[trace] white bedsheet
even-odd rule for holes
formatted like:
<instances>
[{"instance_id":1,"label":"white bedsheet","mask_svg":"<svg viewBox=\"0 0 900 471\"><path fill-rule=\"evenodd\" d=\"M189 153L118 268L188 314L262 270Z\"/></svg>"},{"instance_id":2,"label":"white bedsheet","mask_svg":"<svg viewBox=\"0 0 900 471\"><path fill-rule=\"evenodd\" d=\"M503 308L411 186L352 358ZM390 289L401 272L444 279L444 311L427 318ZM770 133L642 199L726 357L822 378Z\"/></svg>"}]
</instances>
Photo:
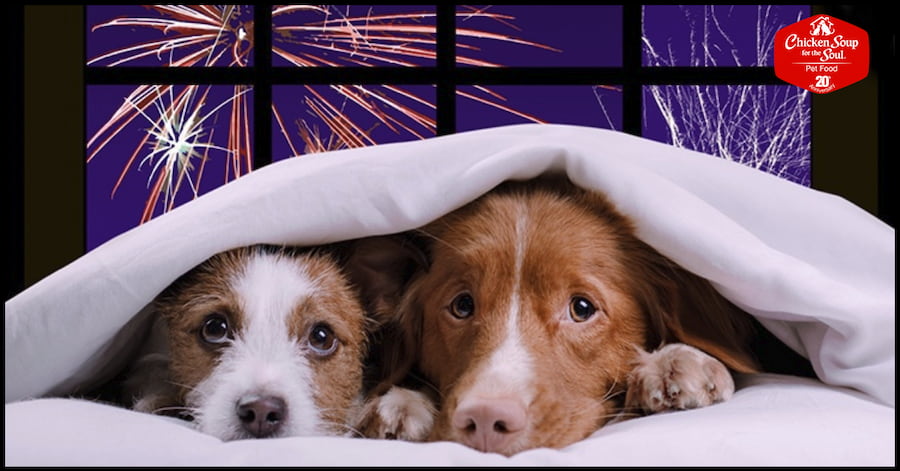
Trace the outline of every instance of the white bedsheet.
<instances>
[{"instance_id":1,"label":"white bedsheet","mask_svg":"<svg viewBox=\"0 0 900 471\"><path fill-rule=\"evenodd\" d=\"M497 454L486 454L451 442L425 443L327 437L302 437L224 442L189 428L177 419L149 415L90 402L70 399L39 399L6 405L6 465L79 466L409 466L735 466L889 466L895 464L894 410L846 389L825 386L813 380L773 375L755 375L738 380L738 390L730 401L703 409L654 415L608 425L589 438L561 450L535 449L507 458Z\"/></svg>"},{"instance_id":2,"label":"white bedsheet","mask_svg":"<svg viewBox=\"0 0 900 471\"><path fill-rule=\"evenodd\" d=\"M732 402L708 410L746 412L733 417L706 410L641 419L601 430L598 437L561 451L538 450L515 456L512 463L657 463L670 459L677 463L743 463L755 454L784 453L787 461L818 456L866 461L856 452L878 448L871 456L893 457L880 437L893 436L895 394L894 315L895 230L848 202L724 160L616 132L564 125L519 125L465 133L426 140L306 156L269 165L108 242L5 302L6 446L7 458L53 460L40 449L95 449L94 433L80 433L55 414L72 414L74 422L135 449L131 456L157 462L168 458L106 425L107 419L134 431L166 422L162 419L70 400L22 400L68 393L96 381L115 369L130 338L123 331L152 298L179 275L219 251L255 243L308 245L415 228L473 199L504 180L530 178L551 170L566 172L576 184L605 191L620 210L634 219L640 237L686 268L710 279L721 293L758 318L774 334L809 359L824 384L858 390L864 398L824 386L769 383L756 393L740 392ZM291 453L314 455L312 463L324 463L328 454L344 463L356 456L367 465L384 452L384 460L404 460L398 446L431 464L507 462L445 443L426 446L326 438L263 441L222 445L204 436L189 441L210 444L184 454L216 462L294 462ZM782 443L801 430L821 439L803 455ZM37 431L28 432L32 413L41 418L57 441L43 440ZM159 439L175 443L177 437L193 432L179 430ZM687 446L680 435L713 442ZM800 395L813 403L793 412ZM754 417L769 417L770 435ZM836 443L846 439L850 452L841 455ZM746 437L775 451L766 451L752 443L745 449ZM619 443L634 443L633 448L617 449ZM822 417L837 418L828 428ZM745 431L740 422L756 423Z\"/></svg>"}]
</instances>

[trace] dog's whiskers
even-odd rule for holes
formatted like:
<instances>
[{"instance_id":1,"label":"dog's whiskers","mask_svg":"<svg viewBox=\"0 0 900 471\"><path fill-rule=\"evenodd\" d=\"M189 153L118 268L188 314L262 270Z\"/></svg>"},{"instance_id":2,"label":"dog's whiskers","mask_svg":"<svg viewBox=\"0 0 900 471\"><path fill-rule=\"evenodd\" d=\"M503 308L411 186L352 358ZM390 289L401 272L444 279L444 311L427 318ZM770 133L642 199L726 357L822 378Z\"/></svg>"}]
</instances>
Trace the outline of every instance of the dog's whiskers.
<instances>
[{"instance_id":1,"label":"dog's whiskers","mask_svg":"<svg viewBox=\"0 0 900 471\"><path fill-rule=\"evenodd\" d=\"M420 228L413 231L416 233L422 235L435 241L440 243L454 251L458 253L463 253L462 250L450 243L425 230L425 229Z\"/></svg>"},{"instance_id":2,"label":"dog's whiskers","mask_svg":"<svg viewBox=\"0 0 900 471\"><path fill-rule=\"evenodd\" d=\"M363 433L348 423L338 419L337 420L329 417L330 414L335 413L339 415L347 412L346 410L337 408L323 408L318 410L321 420L321 424L324 429L337 432L350 432L352 436L359 437L363 437Z\"/></svg>"},{"instance_id":3,"label":"dog's whiskers","mask_svg":"<svg viewBox=\"0 0 900 471\"><path fill-rule=\"evenodd\" d=\"M196 412L195 408L184 406L168 406L164 407L157 408L152 411L153 414L162 415L170 415L164 413L168 412L175 412L178 417L182 417L187 416L194 417Z\"/></svg>"},{"instance_id":4,"label":"dog's whiskers","mask_svg":"<svg viewBox=\"0 0 900 471\"><path fill-rule=\"evenodd\" d=\"M618 383L615 379L602 397L601 395L600 401L603 402L608 401L615 397L621 395L627 391L624 389L615 390Z\"/></svg>"}]
</instances>

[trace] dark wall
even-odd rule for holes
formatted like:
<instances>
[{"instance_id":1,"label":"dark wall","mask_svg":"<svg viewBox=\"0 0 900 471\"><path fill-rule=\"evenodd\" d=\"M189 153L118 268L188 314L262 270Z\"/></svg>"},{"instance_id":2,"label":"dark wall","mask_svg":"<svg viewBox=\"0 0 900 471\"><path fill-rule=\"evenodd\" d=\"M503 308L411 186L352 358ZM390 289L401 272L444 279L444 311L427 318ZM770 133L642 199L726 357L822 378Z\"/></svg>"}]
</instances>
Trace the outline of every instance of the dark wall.
<instances>
[{"instance_id":1,"label":"dark wall","mask_svg":"<svg viewBox=\"0 0 900 471\"><path fill-rule=\"evenodd\" d=\"M24 8L24 30L23 85L24 109L16 121L24 122L24 179L23 224L22 228L24 265L22 269L24 286L30 285L80 256L84 250L84 152L83 19L83 6L42 6L29 5Z\"/></svg>"}]
</instances>

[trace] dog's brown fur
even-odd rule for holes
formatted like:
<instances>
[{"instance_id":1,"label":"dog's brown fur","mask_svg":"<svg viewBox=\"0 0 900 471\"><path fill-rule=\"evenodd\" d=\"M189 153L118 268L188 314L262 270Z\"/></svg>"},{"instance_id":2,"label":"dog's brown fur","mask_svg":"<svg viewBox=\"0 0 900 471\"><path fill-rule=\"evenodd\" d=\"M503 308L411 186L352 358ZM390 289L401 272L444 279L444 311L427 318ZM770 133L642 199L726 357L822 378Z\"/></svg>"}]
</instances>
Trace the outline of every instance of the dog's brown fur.
<instances>
[{"instance_id":1,"label":"dog's brown fur","mask_svg":"<svg viewBox=\"0 0 900 471\"><path fill-rule=\"evenodd\" d=\"M688 355L704 367L686 374L703 376L698 396L687 401L687 408L723 399L716 387L726 388L731 379L717 359L736 372L754 372L759 366L748 350L753 329L749 316L722 297L707 281L684 270L636 237L633 225L602 194L582 190L560 178L546 178L523 183L509 183L407 236L360 241L357 262L384 277L374 307L386 318L394 320L380 358L383 374L393 382L410 370L416 370L435 388L439 409L430 439L453 440L507 455L533 447L561 447L586 437L624 409L626 387L633 384L628 407L651 410L647 394L638 390L653 381L629 375L646 357L639 353L672 343L685 343L706 352ZM455 414L461 401L472 395L473 385L489 382L477 392L522 403L528 423L512 437L488 444L471 440L472 427L461 427ZM484 378L487 361L509 334L507 323L514 295L518 310L516 326L522 349L527 350L529 378L520 391ZM575 296L586 298L598 308L595 316L577 323L569 313ZM474 301L474 314L462 320L450 314L459 293L469 293ZM670 368L661 374L683 374ZM674 358L653 360L657 365Z\"/></svg>"},{"instance_id":2,"label":"dog's brown fur","mask_svg":"<svg viewBox=\"0 0 900 471\"><path fill-rule=\"evenodd\" d=\"M245 303L254 299L240 299L234 287L252 260L262 259L294 268L315 284L309 295L299 298L284 317L285 343L290 339L297 344L295 348L305 356L311 370L310 386L316 411L288 411L296 415L319 415L323 433L343 435L355 425L362 404L364 361L368 346L368 334L373 324L365 314L356 288L352 286L334 254L324 249L316 251L277 247L252 246L238 248L217 254L180 277L162 292L152 303L160 326L164 331L160 347L148 345L149 353L139 358L124 384L123 401L140 411L194 415L189 396L201 381L207 378L220 363L231 342L215 345L202 341L200 334L205 319L211 315L219 315L227 319L229 330L235 338L242 336L248 322ZM331 355L320 356L303 347L314 325L326 325L333 334L337 346ZM279 292L293 295L287 279Z\"/></svg>"}]
</instances>

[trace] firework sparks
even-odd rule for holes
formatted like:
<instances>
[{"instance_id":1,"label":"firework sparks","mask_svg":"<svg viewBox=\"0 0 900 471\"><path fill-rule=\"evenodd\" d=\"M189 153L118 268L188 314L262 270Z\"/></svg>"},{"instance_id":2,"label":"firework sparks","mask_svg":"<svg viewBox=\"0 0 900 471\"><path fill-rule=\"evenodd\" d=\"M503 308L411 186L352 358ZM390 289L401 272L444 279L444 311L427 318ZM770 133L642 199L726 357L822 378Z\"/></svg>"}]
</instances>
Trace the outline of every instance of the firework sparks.
<instances>
[{"instance_id":1,"label":"firework sparks","mask_svg":"<svg viewBox=\"0 0 900 471\"><path fill-rule=\"evenodd\" d=\"M99 66L118 66L137 62L141 59L153 57L163 65L181 67L198 66L247 66L252 47L252 20L247 6L234 5L143 5L155 16L126 16L97 24L92 27L92 32L105 28L146 28L159 30L169 38L162 40L155 39L138 42L97 55L88 61L86 65Z\"/></svg>"},{"instance_id":2,"label":"firework sparks","mask_svg":"<svg viewBox=\"0 0 900 471\"><path fill-rule=\"evenodd\" d=\"M365 14L351 14L351 6L321 5L282 5L273 7L273 53L288 64L299 67L384 66L411 67L434 65L436 58L436 14L433 9L375 14L370 7ZM323 137L323 131L304 118L297 122L305 153L375 144L374 126L384 126L397 134L417 138L432 136L436 131L435 119L404 102L410 99L434 110L433 102L402 87L382 85L331 86L338 95L337 102L312 91L302 101L313 117L323 124L328 137ZM553 47L519 37L471 28L457 28L458 48L475 54L481 49L463 40L499 41L560 52ZM477 101L534 122L544 122L535 116L517 111L500 96L485 87L477 87L474 92L456 91L461 97ZM462 19L480 17L496 20L500 25L511 25L512 16L469 7L463 7L455 14ZM375 125L367 129L347 117L347 106L354 106L375 118ZM468 53L456 54L457 64L501 68L501 64L477 58ZM276 115L276 123L289 148L296 155L296 146L280 115Z\"/></svg>"},{"instance_id":3,"label":"firework sparks","mask_svg":"<svg viewBox=\"0 0 900 471\"><path fill-rule=\"evenodd\" d=\"M610 129L616 129L617 127L614 121L610 115L604 102L604 97L600 90L604 89L618 92L622 91L621 87L606 85L593 85L591 88L592 93L597 101L597 103L601 110L606 121L606 126Z\"/></svg>"},{"instance_id":4,"label":"firework sparks","mask_svg":"<svg viewBox=\"0 0 900 471\"><path fill-rule=\"evenodd\" d=\"M675 86L654 85L646 87L646 95L659 111L670 142L674 145L711 154L747 165L805 185L809 185L810 139L810 120L808 91L796 87L764 85ZM704 6L699 20L694 21L690 10L682 9L690 24L691 46L689 56L678 56L671 44L662 49L648 38L647 30L643 32L645 64L651 66L672 66L676 65L707 66L729 65L740 66L762 66L771 58L775 32L781 27L770 6L757 6L756 28L754 47L748 54L738 46L722 22L733 11L728 7Z\"/></svg>"},{"instance_id":5,"label":"firework sparks","mask_svg":"<svg viewBox=\"0 0 900 471\"><path fill-rule=\"evenodd\" d=\"M226 154L225 182L251 170L252 157L245 86L234 86L234 97L214 107L216 112L201 113L199 107L207 95L194 84L173 95L173 85L136 85L123 102L87 141L87 161L92 163L117 136L141 121L151 121L151 128L141 137L112 190L114 196L129 170L149 168L149 191L141 221L150 220L161 198L163 212L171 209L178 189L187 188L196 196L209 152ZM436 15L433 8L404 7L404 11L375 14L371 7L362 14L351 14L351 5L277 5L272 7L273 33L271 54L297 67L385 66L414 67L436 63ZM108 50L94 52L87 65L99 67L158 64L170 67L250 66L253 52L253 8L247 5L143 5L146 14L133 14L95 22L90 31L130 31L118 37L135 38ZM322 127L303 119L297 121L297 131L290 132L280 110L272 103L273 122L293 155L377 144L384 141L375 134L377 127L404 138L422 139L436 134L434 99L411 87L391 85L331 85L327 95L309 85L300 103ZM503 65L476 57L480 50L473 41L496 41L554 51L553 47L519 37L482 29L458 27L457 64L492 67ZM536 117L516 110L488 88L480 87L458 94L534 122L543 122ZM202 123L225 111L230 108L227 144L212 144L213 131ZM515 29L513 16L462 6L457 18L490 18L501 26ZM366 115L372 121L365 125L357 120ZM301 146L292 141L298 134Z\"/></svg>"},{"instance_id":6,"label":"firework sparks","mask_svg":"<svg viewBox=\"0 0 900 471\"><path fill-rule=\"evenodd\" d=\"M308 116L294 120L304 154L372 145L383 142L392 142L392 138L405 137L419 139L435 133L436 125L433 101L422 98L434 87L423 85L403 88L389 85L379 86L344 85L281 86L273 93L280 108L298 108L294 103L299 101ZM275 123L293 155L299 155L284 121L276 109Z\"/></svg>"},{"instance_id":7,"label":"firework sparks","mask_svg":"<svg viewBox=\"0 0 900 471\"><path fill-rule=\"evenodd\" d=\"M350 5L344 6L343 10L336 5L294 5L290 6L274 6L272 19L283 23L274 25L274 53L291 64L299 66L358 66L387 65L411 67L433 64L436 58L436 31L434 10L375 15L369 8L367 15L350 15ZM457 28L456 33L459 38L468 39L494 40L544 49L557 52L561 51L548 45L505 34L469 28ZM515 20L512 16L480 10L470 7L456 13L458 18L467 19L478 17L490 18L511 26L507 20ZM503 64L479 59L458 53L457 64L491 67L499 67ZM479 50L476 46L459 42L456 46L465 50Z\"/></svg>"},{"instance_id":8,"label":"firework sparks","mask_svg":"<svg viewBox=\"0 0 900 471\"><path fill-rule=\"evenodd\" d=\"M139 117L149 125L124 166L111 192L113 198L129 171L150 168L146 186L151 189L142 213L141 223L151 220L162 198L162 213L173 208L176 194L184 187L193 197L197 197L204 168L210 151L222 152L229 163L226 167L225 181L229 180L229 170L236 177L250 171L250 151L249 130L246 126L247 118L247 94L252 88L245 86L235 86L232 93L214 106L209 106L211 86L188 85L176 93L175 86L167 85L142 86L139 93L129 94L115 115L131 116L123 112L128 109L134 115L129 122ZM215 123L226 110L232 111L228 119L227 144L223 146L213 143ZM98 144L106 144L124 128L106 126L113 134Z\"/></svg>"},{"instance_id":9,"label":"firework sparks","mask_svg":"<svg viewBox=\"0 0 900 471\"><path fill-rule=\"evenodd\" d=\"M198 98L199 86L188 86L178 99L173 98L170 87L169 94L170 107L163 106L164 100L161 95L155 102L158 118L153 119L134 103L126 102L138 111L153 127L147 132L152 141L152 150L140 162L138 169L149 162L153 167L148 178L148 188L155 177L165 197L164 207L171 209L179 185L186 178L194 196L198 195L198 188L194 183L190 175L194 159L203 159L209 149L221 150L227 154L236 153L228 148L212 144L212 132L208 133L208 141L201 141L208 130L204 127L207 121L229 102L240 99L249 89L244 89L226 100L204 115L201 115L209 89L204 92L202 97Z\"/></svg>"},{"instance_id":10,"label":"firework sparks","mask_svg":"<svg viewBox=\"0 0 900 471\"><path fill-rule=\"evenodd\" d=\"M111 192L113 198L130 169L150 167L148 185L150 189L141 218L142 223L152 218L162 197L162 213L173 208L176 194L185 186L196 198L209 150L223 151L229 162L225 167L224 182L251 171L252 160L249 124L250 115L245 95L251 88L236 84L233 94L205 114L201 113L209 93L209 86L201 93L198 85L190 85L174 96L173 85L139 85L126 96L123 102L87 141L87 163L92 162L116 137L143 118L151 124L126 162ZM153 59L169 67L212 66L243 67L249 65L252 49L252 10L246 5L144 5L148 15L130 15L95 24L90 31L127 28L136 33L147 30L159 30L167 39L155 38L130 42L125 46L98 54L86 63L92 66L146 65L145 59ZM212 144L213 130L208 126L230 104L227 142L224 146ZM151 146L151 151L135 165L141 151Z\"/></svg>"}]
</instances>

